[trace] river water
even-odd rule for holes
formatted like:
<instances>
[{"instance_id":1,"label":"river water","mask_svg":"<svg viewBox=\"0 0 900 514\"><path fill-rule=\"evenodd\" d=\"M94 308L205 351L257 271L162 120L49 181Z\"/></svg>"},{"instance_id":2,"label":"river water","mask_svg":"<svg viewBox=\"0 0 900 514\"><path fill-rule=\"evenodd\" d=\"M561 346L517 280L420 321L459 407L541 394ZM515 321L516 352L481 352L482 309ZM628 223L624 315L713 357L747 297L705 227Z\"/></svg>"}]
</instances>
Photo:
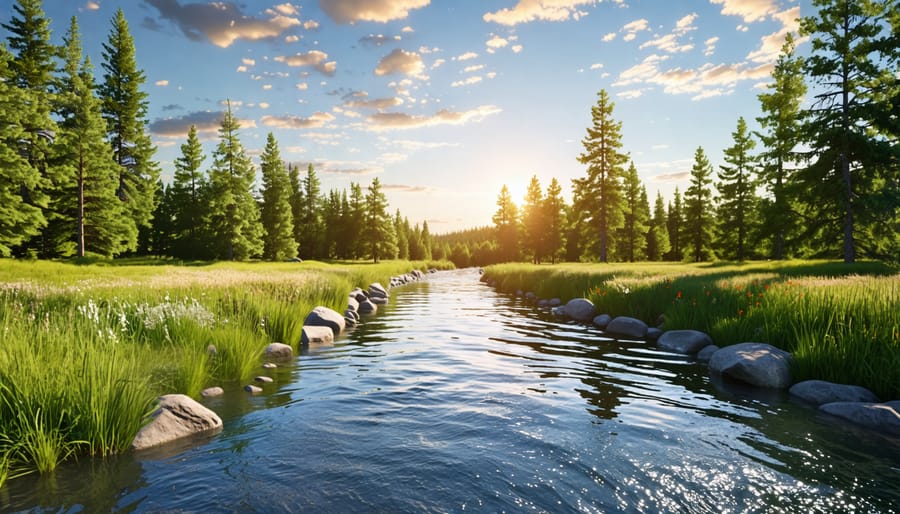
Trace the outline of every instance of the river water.
<instances>
[{"instance_id":1,"label":"river water","mask_svg":"<svg viewBox=\"0 0 900 514\"><path fill-rule=\"evenodd\" d=\"M900 442L823 416L779 393L764 393L710 380L706 366L639 341L614 340L593 327L563 321L481 284L474 270L432 274L424 281L392 290L391 303L333 346L305 350L292 364L269 373L275 380L261 395L248 395L235 383L225 396L205 402L224 419L223 432L150 452L67 463L52 475L17 478L0 489L0 510L7 512L778 512L894 512L900 509Z\"/></svg>"}]
</instances>

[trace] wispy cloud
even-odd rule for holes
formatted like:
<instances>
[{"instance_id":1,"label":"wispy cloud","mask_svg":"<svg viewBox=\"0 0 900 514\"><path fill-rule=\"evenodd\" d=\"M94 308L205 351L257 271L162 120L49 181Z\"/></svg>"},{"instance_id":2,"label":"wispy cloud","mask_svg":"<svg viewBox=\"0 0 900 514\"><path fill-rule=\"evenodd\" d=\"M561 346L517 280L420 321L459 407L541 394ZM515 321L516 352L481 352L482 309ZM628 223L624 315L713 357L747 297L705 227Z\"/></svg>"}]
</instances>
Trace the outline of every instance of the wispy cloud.
<instances>
[{"instance_id":1,"label":"wispy cloud","mask_svg":"<svg viewBox=\"0 0 900 514\"><path fill-rule=\"evenodd\" d=\"M154 121L149 125L150 131L155 135L165 137L186 137L190 127L195 126L198 133L216 133L221 125L222 120L224 117L224 111L197 111L178 117L161 118ZM256 126L254 120L239 120L240 126L244 128L252 128Z\"/></svg>"},{"instance_id":2,"label":"wispy cloud","mask_svg":"<svg viewBox=\"0 0 900 514\"><path fill-rule=\"evenodd\" d=\"M396 74L401 74L424 79L428 78L424 74L425 66L420 55L415 52L410 52L400 49L396 49L382 58L375 69L374 74L380 76Z\"/></svg>"},{"instance_id":3,"label":"wispy cloud","mask_svg":"<svg viewBox=\"0 0 900 514\"><path fill-rule=\"evenodd\" d=\"M745 23L751 23L763 20L770 15L778 11L775 0L709 0L714 4L722 5L721 14L739 16L743 19Z\"/></svg>"},{"instance_id":4,"label":"wispy cloud","mask_svg":"<svg viewBox=\"0 0 900 514\"><path fill-rule=\"evenodd\" d=\"M317 112L308 117L288 116L276 116L266 115L261 118L262 125L285 129L296 129L319 128L323 127L329 122L334 120L335 118L332 114L324 112Z\"/></svg>"},{"instance_id":5,"label":"wispy cloud","mask_svg":"<svg viewBox=\"0 0 900 514\"><path fill-rule=\"evenodd\" d=\"M336 69L336 61L327 61L328 57L327 53L317 50L312 50L306 53L300 53L290 56L276 56L273 60L277 62L283 63L291 67L299 67L308 66L327 76L334 76Z\"/></svg>"},{"instance_id":6,"label":"wispy cloud","mask_svg":"<svg viewBox=\"0 0 900 514\"><path fill-rule=\"evenodd\" d=\"M375 131L400 130L443 125L461 125L471 122L478 122L489 116L503 112L498 106L486 105L471 110L458 112L444 109L431 116L420 116L397 112L376 113L367 117L369 129Z\"/></svg>"},{"instance_id":7,"label":"wispy cloud","mask_svg":"<svg viewBox=\"0 0 900 514\"><path fill-rule=\"evenodd\" d=\"M483 14L484 21L510 26L533 21L565 21L571 19L577 20L587 15L586 11L581 10L581 6L594 5L598 0L519 0L513 8L505 8L495 12Z\"/></svg>"},{"instance_id":8,"label":"wispy cloud","mask_svg":"<svg viewBox=\"0 0 900 514\"><path fill-rule=\"evenodd\" d=\"M319 5L322 10L337 23L354 23L358 21L369 21L385 23L397 19L404 19L409 15L409 11L428 6L431 0L319 0Z\"/></svg>"}]
</instances>

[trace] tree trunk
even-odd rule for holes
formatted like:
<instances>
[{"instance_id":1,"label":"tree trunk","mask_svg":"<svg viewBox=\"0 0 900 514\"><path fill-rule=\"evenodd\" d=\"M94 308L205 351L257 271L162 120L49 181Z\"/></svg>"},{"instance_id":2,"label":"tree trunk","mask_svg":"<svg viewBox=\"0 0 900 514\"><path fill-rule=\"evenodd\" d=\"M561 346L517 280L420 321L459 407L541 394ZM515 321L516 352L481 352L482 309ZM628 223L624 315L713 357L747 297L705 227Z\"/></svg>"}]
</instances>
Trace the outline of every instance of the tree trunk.
<instances>
[{"instance_id":1,"label":"tree trunk","mask_svg":"<svg viewBox=\"0 0 900 514\"><path fill-rule=\"evenodd\" d=\"M84 218L84 156L80 154L79 161L77 188L77 192L78 196L76 221L77 227L77 257L85 257L85 241Z\"/></svg>"}]
</instances>

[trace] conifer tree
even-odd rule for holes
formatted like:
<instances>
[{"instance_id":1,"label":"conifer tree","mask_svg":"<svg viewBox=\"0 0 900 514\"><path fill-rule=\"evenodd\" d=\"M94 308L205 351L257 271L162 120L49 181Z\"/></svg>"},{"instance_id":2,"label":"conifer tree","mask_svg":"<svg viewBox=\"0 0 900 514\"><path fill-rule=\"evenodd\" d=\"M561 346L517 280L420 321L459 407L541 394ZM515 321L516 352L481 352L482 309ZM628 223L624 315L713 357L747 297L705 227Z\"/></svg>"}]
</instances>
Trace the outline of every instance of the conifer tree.
<instances>
[{"instance_id":1,"label":"conifer tree","mask_svg":"<svg viewBox=\"0 0 900 514\"><path fill-rule=\"evenodd\" d=\"M322 203L320 182L311 163L307 166L307 175L301 180L302 202L302 209L300 223L302 229L300 233L300 256L306 259L322 258L321 245L324 232L321 207Z\"/></svg>"},{"instance_id":2,"label":"conifer tree","mask_svg":"<svg viewBox=\"0 0 900 514\"><path fill-rule=\"evenodd\" d=\"M673 201L669 205L667 216L666 218L670 244L670 250L666 257L669 261L680 261L684 259L684 251L686 244L684 236L684 208L681 195L676 185L673 197Z\"/></svg>"},{"instance_id":3,"label":"conifer tree","mask_svg":"<svg viewBox=\"0 0 900 514\"><path fill-rule=\"evenodd\" d=\"M77 65L82 55L80 38L76 20L73 16L66 40L64 73L59 98L65 116L60 122L54 149L65 175L69 178L59 190L53 201L55 242L57 250L68 255L73 249L76 256L83 257L88 251L108 256L114 256L136 246L137 230L124 213L122 206L116 195L117 172L111 149L105 139L106 125L102 116L100 102L94 95L95 86L90 60L86 59L79 69Z\"/></svg>"},{"instance_id":4,"label":"conifer tree","mask_svg":"<svg viewBox=\"0 0 900 514\"><path fill-rule=\"evenodd\" d=\"M335 189L331 189L326 196L323 206L323 212L322 216L324 227L322 250L324 258L346 258L345 251L345 247L343 243L343 234L344 228L341 192ZM346 198L346 192L344 192L344 198Z\"/></svg>"},{"instance_id":5,"label":"conifer tree","mask_svg":"<svg viewBox=\"0 0 900 514\"><path fill-rule=\"evenodd\" d=\"M492 218L495 226L497 239L501 262L512 262L518 260L519 254L518 220L519 216L518 212L518 208L513 201L508 189L506 185L504 184L498 197L497 204L498 208Z\"/></svg>"},{"instance_id":6,"label":"conifer tree","mask_svg":"<svg viewBox=\"0 0 900 514\"><path fill-rule=\"evenodd\" d=\"M12 58L11 54L0 43L0 115L3 121L0 125L0 256L7 257L12 254L13 249L39 233L46 224L44 214L40 208L25 201L22 195L22 190L36 190L41 182L40 172L29 163L26 156L21 150L21 142L27 140L27 133L23 121L30 116L27 112L34 104L29 100L30 92L18 86L15 82L9 68Z\"/></svg>"},{"instance_id":7,"label":"conifer tree","mask_svg":"<svg viewBox=\"0 0 900 514\"><path fill-rule=\"evenodd\" d=\"M433 244L432 237L430 233L428 225L427 220L423 220L422 226L421 237L422 242L424 249L424 253L422 258L426 260L431 260L433 252L432 248Z\"/></svg>"},{"instance_id":8,"label":"conifer tree","mask_svg":"<svg viewBox=\"0 0 900 514\"><path fill-rule=\"evenodd\" d=\"M252 193L255 176L255 170L238 137L239 122L233 117L229 101L219 131L219 142L213 154L213 165L209 173L210 185L210 222L218 257L228 260L246 260L261 255L263 250L263 228L260 222L259 207Z\"/></svg>"},{"instance_id":9,"label":"conifer tree","mask_svg":"<svg viewBox=\"0 0 900 514\"><path fill-rule=\"evenodd\" d=\"M748 251L747 244L750 237L755 235L759 223L757 215L758 200L755 192L759 182L756 176L754 157L750 154L755 144L747 128L745 120L742 116L738 121L736 131L732 133L733 145L724 150L724 159L727 165L721 165L716 186L719 194L718 203L718 245L722 252L723 257L742 261L753 253Z\"/></svg>"},{"instance_id":10,"label":"conifer tree","mask_svg":"<svg viewBox=\"0 0 900 514\"><path fill-rule=\"evenodd\" d=\"M691 170L691 185L686 191L684 197L685 206L684 229L686 248L690 260L697 262L711 260L714 256L711 247L714 223L713 215L712 184L713 169L701 146L695 151L695 160Z\"/></svg>"},{"instance_id":11,"label":"conifer tree","mask_svg":"<svg viewBox=\"0 0 900 514\"><path fill-rule=\"evenodd\" d=\"M545 240L547 232L543 192L536 174L529 183L524 200L522 218L522 225L524 240L523 248L526 254L530 255L533 263L539 264L545 254Z\"/></svg>"},{"instance_id":12,"label":"conifer tree","mask_svg":"<svg viewBox=\"0 0 900 514\"><path fill-rule=\"evenodd\" d=\"M299 173L299 168L291 163L288 163L287 168L290 186L290 202L292 217L294 221L293 235L298 254L301 255L299 250L303 232L302 222L303 216L303 193L301 181Z\"/></svg>"},{"instance_id":13,"label":"conifer tree","mask_svg":"<svg viewBox=\"0 0 900 514\"><path fill-rule=\"evenodd\" d=\"M410 241L411 232L408 220L404 220L399 209L397 209L394 218L394 228L397 239L397 245L398 251L397 258L405 260L410 260Z\"/></svg>"},{"instance_id":14,"label":"conifer tree","mask_svg":"<svg viewBox=\"0 0 900 514\"><path fill-rule=\"evenodd\" d=\"M146 79L144 72L137 67L134 42L124 12L120 7L112 21L112 28L107 41L102 47L104 76L99 90L103 103L103 114L108 126L108 138L112 146L115 159L120 166L117 196L126 204L126 209L137 228L149 227L154 208L155 192L160 171L158 165L153 159L155 148L145 131L147 123L148 94L140 90Z\"/></svg>"},{"instance_id":15,"label":"conifer tree","mask_svg":"<svg viewBox=\"0 0 900 514\"><path fill-rule=\"evenodd\" d=\"M387 212L388 204L387 199L382 190L379 179L375 177L369 187L365 199L365 229L363 233L363 239L369 252L368 256L372 259L374 263L378 263L380 258L392 258L396 252L396 237L391 216Z\"/></svg>"},{"instance_id":16,"label":"conifer tree","mask_svg":"<svg viewBox=\"0 0 900 514\"><path fill-rule=\"evenodd\" d=\"M275 261L282 261L295 258L297 254L297 248L293 238L293 220L290 202L290 180L281 158L277 142L274 137L273 133L269 132L265 149L260 157L262 178L263 182L261 218L265 233L264 238L263 259Z\"/></svg>"},{"instance_id":17,"label":"conifer tree","mask_svg":"<svg viewBox=\"0 0 900 514\"><path fill-rule=\"evenodd\" d=\"M562 194L562 188L555 176L548 187L543 206L546 219L546 227L547 231L546 240L546 248L547 256L551 258L551 263L554 263L563 256L565 248L565 233L567 225L566 220L566 206Z\"/></svg>"},{"instance_id":18,"label":"conifer tree","mask_svg":"<svg viewBox=\"0 0 900 514\"><path fill-rule=\"evenodd\" d=\"M660 192L658 191L653 210L653 214L650 220L650 227L647 234L647 258L651 261L658 261L663 259L670 251L670 241L667 224L665 203Z\"/></svg>"},{"instance_id":19,"label":"conifer tree","mask_svg":"<svg viewBox=\"0 0 900 514\"><path fill-rule=\"evenodd\" d=\"M208 210L207 197L208 182L201 168L205 156L197 134L196 126L192 125L185 143L181 145L181 156L175 159L175 168L172 186L166 196L171 196L172 203L171 210L173 229L172 247L176 256L189 259L195 259L205 257L206 238L202 225L197 222L203 219Z\"/></svg>"},{"instance_id":20,"label":"conifer tree","mask_svg":"<svg viewBox=\"0 0 900 514\"><path fill-rule=\"evenodd\" d=\"M637 260L643 260L646 247L646 233L648 229L647 225L649 220L649 208L646 204L647 200L645 190L642 204L641 199L642 185L635 166L632 161L624 176L624 180L622 189L623 225L617 232L616 244L619 249L618 253L622 260L633 262Z\"/></svg>"},{"instance_id":21,"label":"conifer tree","mask_svg":"<svg viewBox=\"0 0 900 514\"><path fill-rule=\"evenodd\" d=\"M803 59L795 56L795 43L792 35L788 34L772 74L773 83L768 86L769 91L758 96L764 116L756 118L764 131L756 133L762 143L763 150L759 157L761 165L760 176L770 197L764 205L763 221L761 225L761 235L771 240L771 256L775 259L786 259L788 254L787 243L796 223L796 214L793 206L796 202L794 196L800 196L789 187L793 180L795 170L790 166L798 160L795 152L800 140L800 119L801 105L806 93L806 86L803 75Z\"/></svg>"},{"instance_id":22,"label":"conifer tree","mask_svg":"<svg viewBox=\"0 0 900 514\"><path fill-rule=\"evenodd\" d=\"M346 236L351 259L359 259L366 256L367 249L362 236L362 228L366 221L366 199L364 195L360 184L351 182L350 187L349 208L346 212L347 222L347 229Z\"/></svg>"}]
</instances>

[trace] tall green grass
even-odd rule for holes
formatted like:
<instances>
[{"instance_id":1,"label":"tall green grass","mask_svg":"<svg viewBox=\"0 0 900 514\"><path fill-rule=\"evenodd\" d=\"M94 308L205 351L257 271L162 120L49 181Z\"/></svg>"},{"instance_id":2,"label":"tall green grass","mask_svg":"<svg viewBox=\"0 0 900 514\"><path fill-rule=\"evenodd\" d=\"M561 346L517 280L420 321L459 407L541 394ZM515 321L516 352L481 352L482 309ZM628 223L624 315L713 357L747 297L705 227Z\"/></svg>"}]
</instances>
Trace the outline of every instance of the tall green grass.
<instances>
[{"instance_id":1,"label":"tall green grass","mask_svg":"<svg viewBox=\"0 0 900 514\"><path fill-rule=\"evenodd\" d=\"M77 455L105 456L127 450L158 395L177 392L197 396L204 387L246 380L257 371L265 345L276 340L297 347L305 315L320 304L341 311L346 307L348 290L418 268L453 267L448 263L389 261L378 265L355 263L332 265L321 263L224 263L177 266L165 262L135 263L102 260L89 264L0 260L0 425L0 485L11 476L34 471L49 472L67 458Z\"/></svg>"},{"instance_id":2,"label":"tall green grass","mask_svg":"<svg viewBox=\"0 0 900 514\"><path fill-rule=\"evenodd\" d=\"M818 379L865 386L884 399L900 399L900 277L894 269L877 262L867 262L854 265L822 261L791 261L741 264L640 264L539 266L512 264L487 267L485 275L505 291L530 290L545 298L557 296L565 300L576 297L588 297L603 313L636 317L652 325L663 314L666 329L690 328L708 332L720 346L750 341L770 343L793 353L795 380Z\"/></svg>"}]
</instances>

